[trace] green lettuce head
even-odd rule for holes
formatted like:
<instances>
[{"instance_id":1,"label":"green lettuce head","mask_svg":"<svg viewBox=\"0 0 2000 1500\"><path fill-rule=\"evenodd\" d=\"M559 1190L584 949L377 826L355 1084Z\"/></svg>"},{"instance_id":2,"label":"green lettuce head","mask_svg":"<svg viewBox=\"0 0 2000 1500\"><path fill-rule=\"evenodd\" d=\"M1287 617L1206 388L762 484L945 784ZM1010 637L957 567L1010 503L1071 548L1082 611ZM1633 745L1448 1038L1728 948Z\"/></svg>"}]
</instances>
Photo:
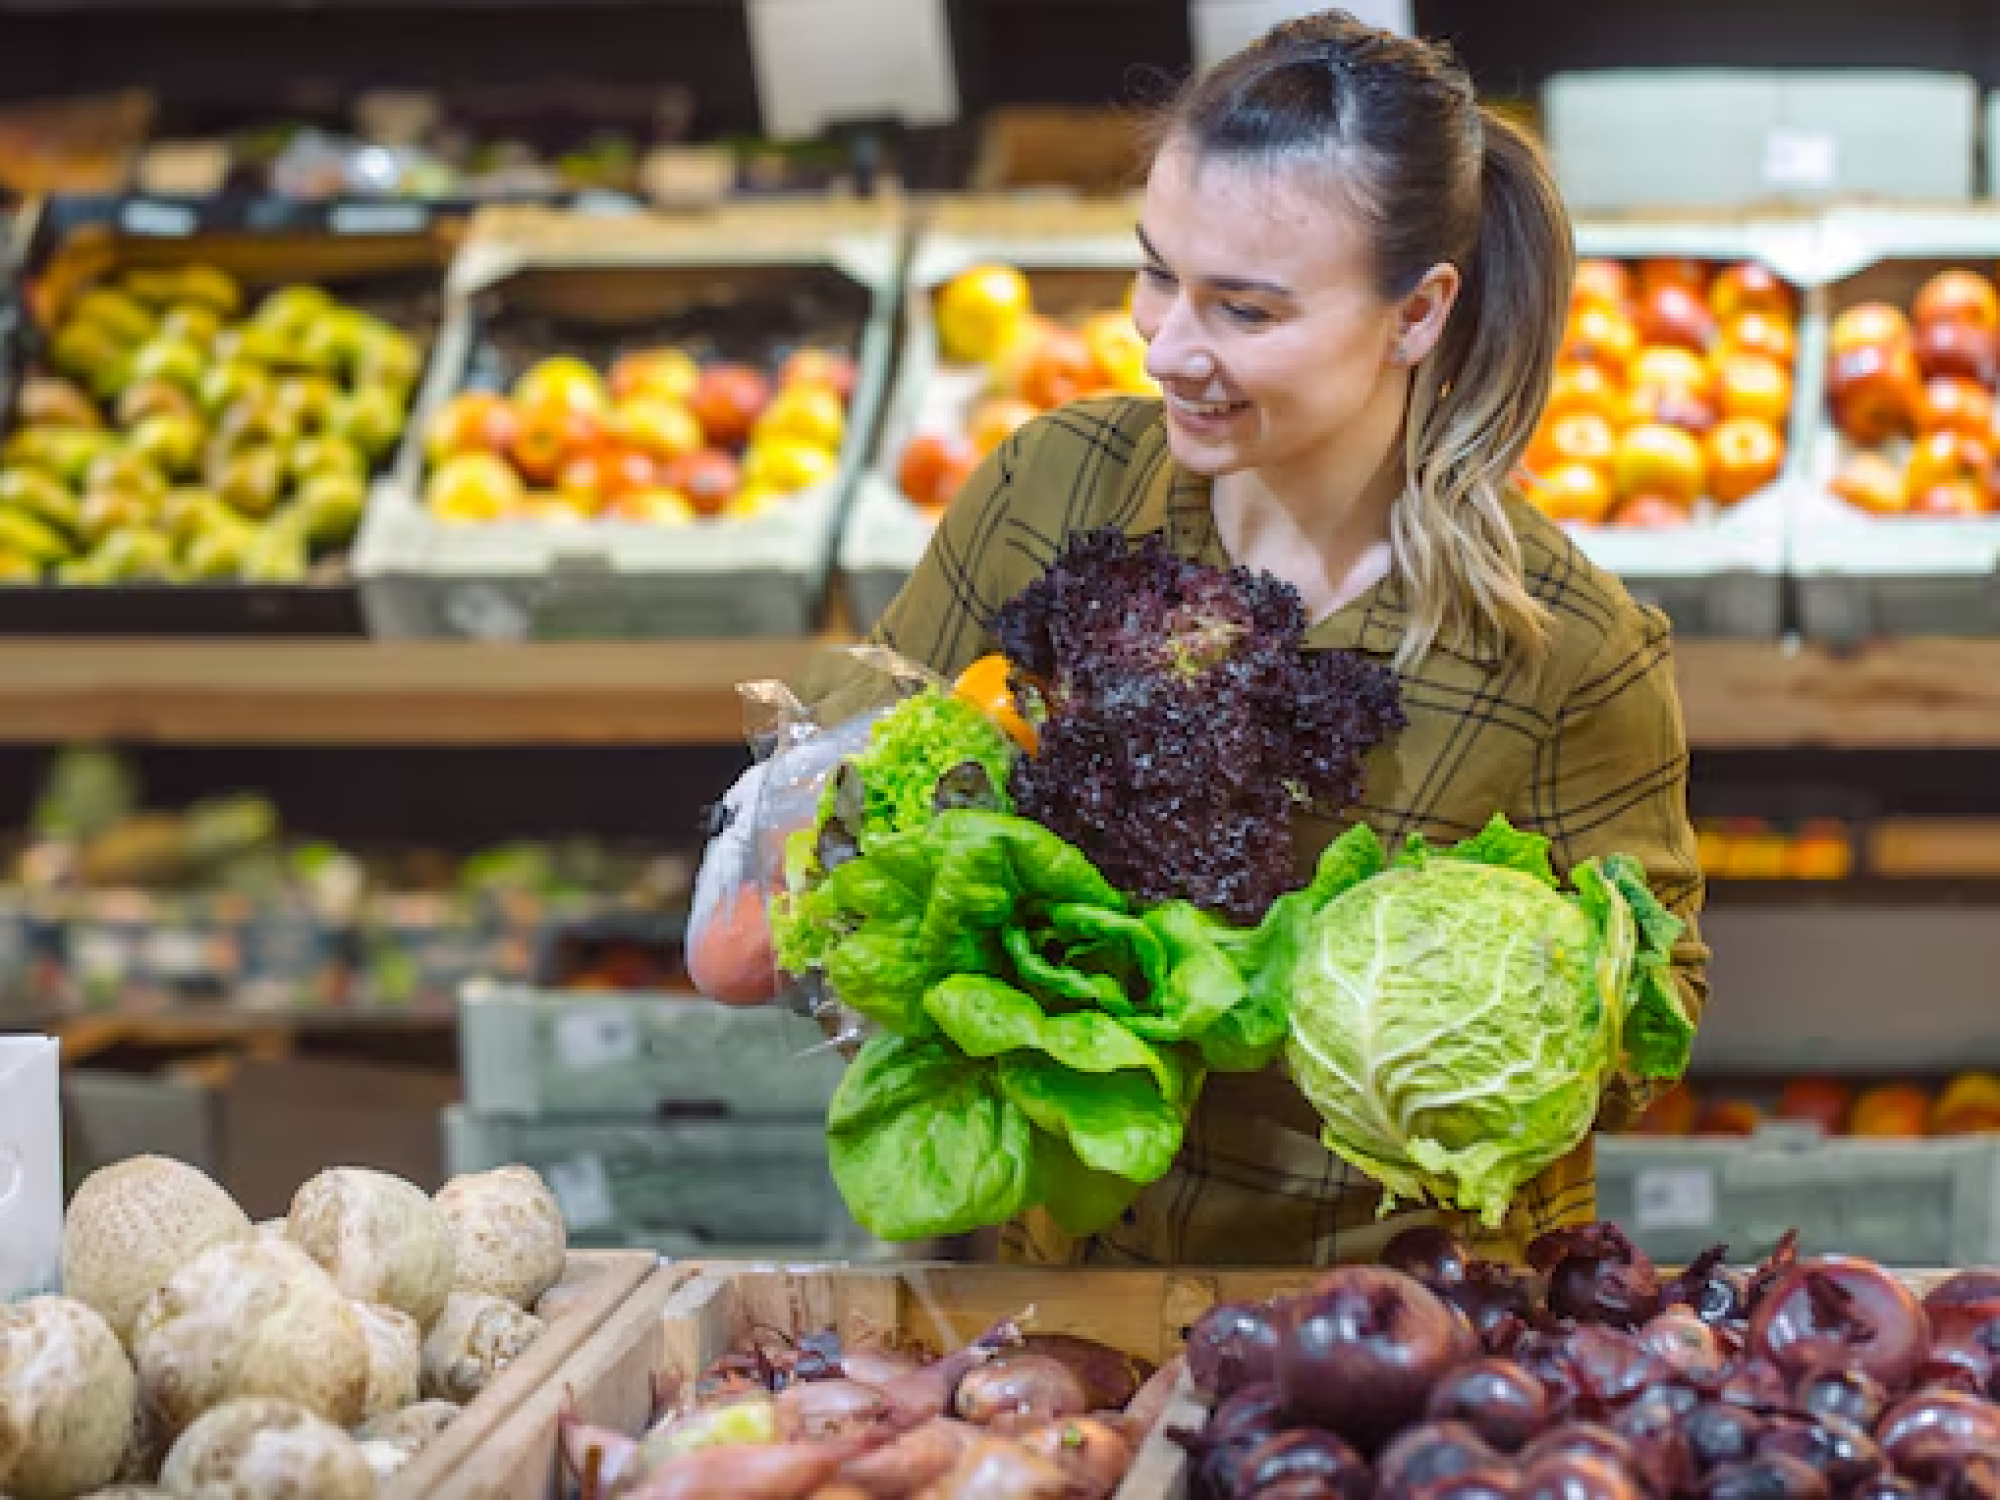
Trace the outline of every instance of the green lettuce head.
<instances>
[{"instance_id":1,"label":"green lettuce head","mask_svg":"<svg viewBox=\"0 0 2000 1500\"><path fill-rule=\"evenodd\" d=\"M1398 1199L1426 1199L1478 1214L1496 1228L1520 1187L1581 1142L1591 1129L1606 1082L1620 1066L1647 1078L1676 1078L1686 1067L1694 1029L1671 978L1668 955L1682 925L1653 898L1635 861L1618 855L1578 866L1566 891L1550 869L1545 838L1516 831L1498 818L1480 836L1447 851L1414 840L1391 861L1368 828L1356 828L1328 849L1312 887L1282 901L1266 926L1271 958L1289 975L1293 1028L1286 1054L1296 1082L1322 1116L1327 1147L1384 1186L1384 1211Z\"/></svg>"}]
</instances>

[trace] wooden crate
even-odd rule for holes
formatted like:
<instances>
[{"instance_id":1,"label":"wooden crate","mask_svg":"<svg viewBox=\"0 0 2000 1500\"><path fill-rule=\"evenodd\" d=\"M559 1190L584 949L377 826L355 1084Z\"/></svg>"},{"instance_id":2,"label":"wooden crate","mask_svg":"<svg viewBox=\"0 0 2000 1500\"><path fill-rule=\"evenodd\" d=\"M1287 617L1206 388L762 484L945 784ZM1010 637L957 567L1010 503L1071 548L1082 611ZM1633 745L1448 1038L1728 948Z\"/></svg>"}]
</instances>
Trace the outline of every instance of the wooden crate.
<instances>
[{"instance_id":1,"label":"wooden crate","mask_svg":"<svg viewBox=\"0 0 2000 1500\"><path fill-rule=\"evenodd\" d=\"M550 1311L545 1332L383 1489L382 1500L426 1500L433 1496L454 1493L451 1477L485 1451L519 1407L546 1388L555 1374L655 1272L659 1259L650 1251L571 1251L561 1280L546 1297Z\"/></svg>"},{"instance_id":2,"label":"wooden crate","mask_svg":"<svg viewBox=\"0 0 2000 1500\"><path fill-rule=\"evenodd\" d=\"M1092 1338L1159 1364L1179 1353L1190 1325L1217 1301L1271 1296L1296 1289L1318 1274L1309 1269L1117 1270L928 1264L881 1268L833 1267L786 1269L712 1263L699 1268L673 1294L664 1319L665 1364L670 1377L691 1377L754 1327L773 1327L797 1334L834 1327L845 1337L894 1333L943 1349L959 1348L1002 1318L1025 1316L1033 1332L1066 1332ZM1207 1412L1184 1377L1165 1413L1136 1457L1115 1500L1184 1500L1189 1488L1185 1453L1164 1434L1170 1427L1201 1427Z\"/></svg>"}]
</instances>

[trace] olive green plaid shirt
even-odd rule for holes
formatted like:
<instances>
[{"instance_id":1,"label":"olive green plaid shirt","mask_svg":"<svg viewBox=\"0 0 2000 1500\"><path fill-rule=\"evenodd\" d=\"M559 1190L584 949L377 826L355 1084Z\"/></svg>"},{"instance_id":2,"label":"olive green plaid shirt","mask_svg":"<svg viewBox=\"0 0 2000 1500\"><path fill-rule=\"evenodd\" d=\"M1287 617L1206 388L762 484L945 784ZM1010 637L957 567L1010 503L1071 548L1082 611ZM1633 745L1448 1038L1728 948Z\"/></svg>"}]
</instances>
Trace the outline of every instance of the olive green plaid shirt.
<instances>
[{"instance_id":1,"label":"olive green plaid shirt","mask_svg":"<svg viewBox=\"0 0 2000 1500\"><path fill-rule=\"evenodd\" d=\"M1447 842L1475 834L1496 811L1549 837L1558 870L1615 850L1640 859L1659 898L1689 924L1674 955L1679 984L1693 1015L1706 998L1706 952L1693 925L1704 891L1685 803L1687 759L1666 621L1585 560L1562 531L1523 503L1512 508L1530 587L1554 618L1553 647L1539 663L1522 664L1485 651L1436 648L1400 679L1408 726L1370 756L1362 801L1350 814L1397 844L1410 832ZM998 607L1039 576L1069 533L1092 527L1163 533L1177 553L1224 566L1230 563L1214 523L1208 482L1171 461L1158 401L1118 399L1077 403L1028 425L983 465L950 507L926 556L875 632L877 639L949 677L996 646L988 624ZM1088 1241L1065 1240L1039 1213L1006 1228L1002 1253L1030 1260L1150 1264L1325 1263L1370 1258L1393 1232L1436 1212L1415 1207L1381 1218L1377 1187L1318 1143L1318 1117L1280 1069L1264 1075L1211 1077L1175 1170L1144 1193L1122 1223ZM1483 1252L1516 1258L1528 1239L1547 1228L1595 1217L1594 1153L1589 1141L1524 1188L1499 1234L1457 1225ZM1310 629L1306 644L1392 658L1408 623L1402 583L1394 574ZM1303 814L1297 834L1304 867L1346 824ZM1624 1124L1643 1100L1638 1085L1619 1078L1605 1100L1604 1123Z\"/></svg>"}]
</instances>

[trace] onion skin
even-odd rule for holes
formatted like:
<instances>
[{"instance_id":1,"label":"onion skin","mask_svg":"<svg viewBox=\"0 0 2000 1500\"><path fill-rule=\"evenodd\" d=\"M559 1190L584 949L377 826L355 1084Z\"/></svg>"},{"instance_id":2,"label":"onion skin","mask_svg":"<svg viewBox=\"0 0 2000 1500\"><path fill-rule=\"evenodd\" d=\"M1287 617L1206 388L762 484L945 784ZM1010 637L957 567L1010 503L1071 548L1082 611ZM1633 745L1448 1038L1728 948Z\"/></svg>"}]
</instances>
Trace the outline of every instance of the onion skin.
<instances>
[{"instance_id":1,"label":"onion skin","mask_svg":"<svg viewBox=\"0 0 2000 1500\"><path fill-rule=\"evenodd\" d=\"M1169 1406L1185 1365L1183 1356L1176 1356L1157 1369L1124 1408L1123 1415L1125 1426L1135 1444L1143 1441Z\"/></svg>"},{"instance_id":2,"label":"onion skin","mask_svg":"<svg viewBox=\"0 0 2000 1500\"><path fill-rule=\"evenodd\" d=\"M1068 1500L1106 1500L1114 1493L1135 1456L1124 1435L1102 1419L1082 1418L1056 1422L1021 1433L1018 1439L1023 1446L1062 1470L1069 1478Z\"/></svg>"},{"instance_id":3,"label":"onion skin","mask_svg":"<svg viewBox=\"0 0 2000 1500\"><path fill-rule=\"evenodd\" d=\"M829 1443L789 1443L706 1448L680 1454L650 1470L645 1485L629 1493L629 1500L707 1500L727 1494L734 1500L792 1500L834 1480L843 1463L856 1454L859 1444L852 1440Z\"/></svg>"},{"instance_id":4,"label":"onion skin","mask_svg":"<svg viewBox=\"0 0 2000 1500\"><path fill-rule=\"evenodd\" d=\"M976 1428L952 1418L937 1417L900 1435L894 1441L848 1460L840 1469L840 1479L881 1500L896 1500L940 1479L955 1466L979 1433Z\"/></svg>"},{"instance_id":5,"label":"onion skin","mask_svg":"<svg viewBox=\"0 0 2000 1500\"><path fill-rule=\"evenodd\" d=\"M878 1389L847 1379L803 1381L786 1387L774 1399L777 1432L781 1441L816 1440L863 1434L886 1425L892 1418L891 1408Z\"/></svg>"},{"instance_id":6,"label":"onion skin","mask_svg":"<svg viewBox=\"0 0 2000 1500\"><path fill-rule=\"evenodd\" d=\"M1082 1387L1087 1410L1123 1409L1155 1371L1152 1363L1090 1339L1062 1333L1028 1333L1023 1336L1022 1352L1047 1357L1068 1369Z\"/></svg>"},{"instance_id":7,"label":"onion skin","mask_svg":"<svg viewBox=\"0 0 2000 1500\"><path fill-rule=\"evenodd\" d=\"M1555 1315L1629 1331L1648 1321L1660 1308L1662 1291L1657 1273L1650 1259L1613 1223L1599 1222L1554 1230L1535 1239L1527 1249L1529 1263L1548 1277L1548 1308Z\"/></svg>"}]
</instances>

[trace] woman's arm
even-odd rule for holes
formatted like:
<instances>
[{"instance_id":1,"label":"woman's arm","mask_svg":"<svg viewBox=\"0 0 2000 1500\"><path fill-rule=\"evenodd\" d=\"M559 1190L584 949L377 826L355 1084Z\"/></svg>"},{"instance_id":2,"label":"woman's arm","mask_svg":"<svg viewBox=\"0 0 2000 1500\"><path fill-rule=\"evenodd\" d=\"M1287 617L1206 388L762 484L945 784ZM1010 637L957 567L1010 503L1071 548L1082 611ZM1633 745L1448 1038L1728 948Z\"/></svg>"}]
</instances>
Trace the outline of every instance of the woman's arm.
<instances>
[{"instance_id":1,"label":"woman's arm","mask_svg":"<svg viewBox=\"0 0 2000 1500\"><path fill-rule=\"evenodd\" d=\"M1563 698L1554 730L1542 746L1521 813L1522 822L1551 838L1556 864L1565 871L1590 858L1620 851L1640 860L1655 896L1686 924L1673 953L1674 976L1690 1018L1698 1022L1706 1002L1708 949L1696 929L1705 889L1685 801L1689 758L1673 669L1670 626L1658 611L1642 608L1622 611ZM1607 1091L1602 1119L1613 1128L1630 1122L1643 1109L1656 1086L1621 1074Z\"/></svg>"}]
</instances>

